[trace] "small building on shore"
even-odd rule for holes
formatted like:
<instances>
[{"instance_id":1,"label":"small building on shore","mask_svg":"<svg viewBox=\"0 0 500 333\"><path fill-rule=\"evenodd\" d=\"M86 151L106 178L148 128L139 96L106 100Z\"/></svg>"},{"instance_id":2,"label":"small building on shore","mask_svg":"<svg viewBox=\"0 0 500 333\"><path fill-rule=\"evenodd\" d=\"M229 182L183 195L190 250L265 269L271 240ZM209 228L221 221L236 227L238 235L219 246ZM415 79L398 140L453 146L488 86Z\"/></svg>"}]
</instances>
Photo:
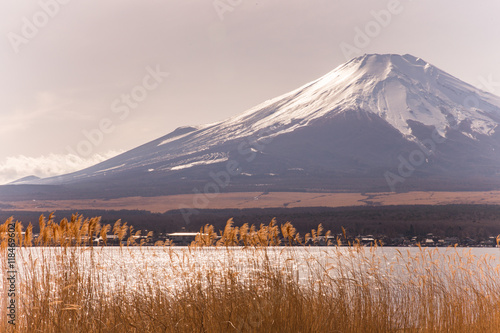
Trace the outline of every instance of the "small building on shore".
<instances>
[{"instance_id":1,"label":"small building on shore","mask_svg":"<svg viewBox=\"0 0 500 333\"><path fill-rule=\"evenodd\" d=\"M175 233L170 233L166 234L168 240L175 245L180 246L189 246L195 239L199 232L173 232Z\"/></svg>"}]
</instances>

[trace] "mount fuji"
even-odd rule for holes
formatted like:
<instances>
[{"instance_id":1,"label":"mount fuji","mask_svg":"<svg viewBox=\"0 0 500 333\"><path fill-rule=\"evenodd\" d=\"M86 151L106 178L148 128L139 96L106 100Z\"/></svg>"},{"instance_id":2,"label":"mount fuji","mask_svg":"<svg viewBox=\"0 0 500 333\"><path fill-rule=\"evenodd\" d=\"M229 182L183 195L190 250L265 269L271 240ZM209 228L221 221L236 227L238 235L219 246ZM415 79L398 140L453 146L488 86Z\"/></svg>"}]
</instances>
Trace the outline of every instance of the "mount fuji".
<instances>
[{"instance_id":1,"label":"mount fuji","mask_svg":"<svg viewBox=\"0 0 500 333\"><path fill-rule=\"evenodd\" d=\"M149 196L195 192L296 191L345 191L372 192L422 190L490 190L500 187L500 97L482 91L411 55L371 54L352 59L320 78L286 94L265 102L241 114L221 122L197 127L181 127L166 135L94 166L74 173L43 179L28 179L0 188L3 197L28 193L32 196L99 197Z\"/></svg>"}]
</instances>

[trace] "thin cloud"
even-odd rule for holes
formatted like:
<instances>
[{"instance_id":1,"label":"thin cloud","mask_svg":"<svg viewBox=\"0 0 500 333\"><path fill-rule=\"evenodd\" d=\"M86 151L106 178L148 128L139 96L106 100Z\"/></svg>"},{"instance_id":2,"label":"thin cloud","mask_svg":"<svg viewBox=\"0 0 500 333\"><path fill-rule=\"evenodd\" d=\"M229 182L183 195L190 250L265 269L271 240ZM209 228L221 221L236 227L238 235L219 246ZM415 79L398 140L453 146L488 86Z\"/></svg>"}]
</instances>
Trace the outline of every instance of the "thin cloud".
<instances>
[{"instance_id":1,"label":"thin cloud","mask_svg":"<svg viewBox=\"0 0 500 333\"><path fill-rule=\"evenodd\" d=\"M119 154L122 151L108 151L107 153L95 154L89 157L85 158L72 154L52 154L36 157L29 157L22 155L7 157L0 165L0 184L5 184L27 176L33 175L42 178L65 174L77 171L96 164Z\"/></svg>"}]
</instances>

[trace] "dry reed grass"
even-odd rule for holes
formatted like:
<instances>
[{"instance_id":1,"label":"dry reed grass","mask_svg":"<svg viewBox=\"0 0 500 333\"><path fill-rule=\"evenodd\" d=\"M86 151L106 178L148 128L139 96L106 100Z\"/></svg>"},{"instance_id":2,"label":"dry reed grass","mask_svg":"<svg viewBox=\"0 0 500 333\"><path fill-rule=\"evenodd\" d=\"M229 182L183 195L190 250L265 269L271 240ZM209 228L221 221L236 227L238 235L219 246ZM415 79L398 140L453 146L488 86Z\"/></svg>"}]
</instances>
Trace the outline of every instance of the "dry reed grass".
<instances>
[{"instance_id":1,"label":"dry reed grass","mask_svg":"<svg viewBox=\"0 0 500 333\"><path fill-rule=\"evenodd\" d=\"M489 256L478 257L451 247L445 253L436 249L418 249L412 252L395 252L394 257L387 257L379 246L367 248L356 245L349 247L331 247L328 251L301 247L273 247L285 239L285 246L304 242L290 223L278 226L274 220L268 225L234 227L230 219L218 240L212 226L205 226L191 247L177 250L168 246L158 248L134 247L136 232L125 223L118 222L113 225L101 225L99 218L86 219L78 215L56 224L52 215L47 219L40 217L40 237L34 241L31 224L22 235L22 225L16 221L19 273L17 321L16 327L7 324L2 302L0 332L276 332L500 332L500 274L497 260ZM99 234L105 242L107 232L111 231L130 246L116 248L118 256L110 256L106 248L92 246L91 238ZM6 251L5 237L8 224L15 222L10 219L0 226L3 259ZM165 266L149 267L153 256L163 256ZM319 227L306 236L314 241L324 231ZM120 260L131 257L139 266L127 267L133 264ZM221 258L208 263L210 256ZM2 274L7 270L2 259ZM245 246L234 248L238 243Z\"/></svg>"}]
</instances>

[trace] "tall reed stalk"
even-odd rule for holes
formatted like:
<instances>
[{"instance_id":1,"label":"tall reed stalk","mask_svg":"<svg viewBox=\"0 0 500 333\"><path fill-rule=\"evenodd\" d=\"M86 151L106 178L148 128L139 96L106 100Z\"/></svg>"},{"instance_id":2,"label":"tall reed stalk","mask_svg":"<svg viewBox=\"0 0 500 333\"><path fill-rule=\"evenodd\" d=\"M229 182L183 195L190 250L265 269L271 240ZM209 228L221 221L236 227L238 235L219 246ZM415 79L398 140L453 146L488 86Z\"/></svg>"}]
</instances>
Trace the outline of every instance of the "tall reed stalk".
<instances>
[{"instance_id":1,"label":"tall reed stalk","mask_svg":"<svg viewBox=\"0 0 500 333\"><path fill-rule=\"evenodd\" d=\"M75 214L71 219L55 222L53 216L39 218L40 237L33 239L32 226L28 226L24 234L22 224L9 220L0 227L1 256L6 259L6 233L9 224L15 223L18 260L18 276L17 321L15 327L7 324L4 303L0 312L0 332L290 332L500 332L500 273L497 259L488 255L478 257L456 248L434 249L390 250L379 246L367 247L358 246L318 248L282 246L303 243L302 239L290 223L279 226L273 221L267 225L234 227L231 220L218 236L211 225L204 227L192 246L185 248L167 246L145 247L135 241L136 232L120 220L112 226L101 224L99 218L87 219ZM115 247L94 246L93 237L106 235L111 230L129 246ZM319 227L305 237L317 238L324 231ZM2 303L5 299L6 283L2 277ZM6 272L6 261L2 259L2 275Z\"/></svg>"}]
</instances>

